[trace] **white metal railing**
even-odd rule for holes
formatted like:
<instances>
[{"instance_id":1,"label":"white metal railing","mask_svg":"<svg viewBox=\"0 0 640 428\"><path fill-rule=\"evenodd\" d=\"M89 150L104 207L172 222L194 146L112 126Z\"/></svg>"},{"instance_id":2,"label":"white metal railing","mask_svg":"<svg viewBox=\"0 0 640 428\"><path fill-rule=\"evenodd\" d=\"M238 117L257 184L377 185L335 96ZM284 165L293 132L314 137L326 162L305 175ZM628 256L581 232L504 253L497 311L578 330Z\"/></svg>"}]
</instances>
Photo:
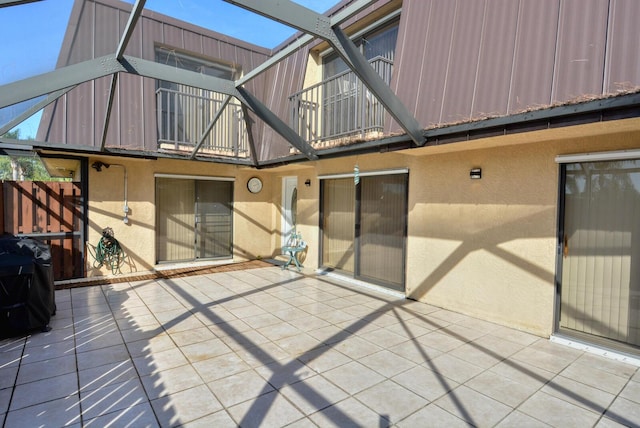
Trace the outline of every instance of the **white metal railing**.
<instances>
[{"instance_id":1,"label":"white metal railing","mask_svg":"<svg viewBox=\"0 0 640 428\"><path fill-rule=\"evenodd\" d=\"M328 140L351 136L359 136L363 137L372 132L382 132L384 127L384 119L386 111L381 102L370 92L353 71L348 70L298 92L289 97L290 115L290 123L292 127L303 139L312 144ZM370 64L379 74L386 83L390 85L393 68L393 62L383 57L377 57L370 60Z\"/></svg>"},{"instance_id":2,"label":"white metal railing","mask_svg":"<svg viewBox=\"0 0 640 428\"><path fill-rule=\"evenodd\" d=\"M160 148L182 151L191 151L196 145L221 106L225 100L223 95L190 87L183 87L179 89L160 88L156 90L158 140ZM203 154L215 154L242 157L248 157L248 137L244 122L242 109L240 104L236 102L229 102L211 130L206 137L198 153Z\"/></svg>"}]
</instances>

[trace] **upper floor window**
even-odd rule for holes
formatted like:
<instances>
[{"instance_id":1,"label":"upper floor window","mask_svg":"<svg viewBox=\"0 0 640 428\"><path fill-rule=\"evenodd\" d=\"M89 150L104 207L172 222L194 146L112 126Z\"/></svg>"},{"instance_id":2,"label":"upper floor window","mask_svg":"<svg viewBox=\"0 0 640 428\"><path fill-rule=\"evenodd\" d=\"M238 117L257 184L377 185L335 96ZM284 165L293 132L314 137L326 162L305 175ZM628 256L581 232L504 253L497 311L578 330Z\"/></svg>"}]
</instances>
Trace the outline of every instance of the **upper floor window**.
<instances>
[{"instance_id":1,"label":"upper floor window","mask_svg":"<svg viewBox=\"0 0 640 428\"><path fill-rule=\"evenodd\" d=\"M368 61L381 57L393 63L398 32L398 21L397 19L381 28L368 32L353 41ZM341 73L349 70L349 68L342 58L334 52L327 55L323 58L323 79L327 79Z\"/></svg>"},{"instance_id":2,"label":"upper floor window","mask_svg":"<svg viewBox=\"0 0 640 428\"><path fill-rule=\"evenodd\" d=\"M237 68L231 65L195 57L169 48L161 47L157 47L155 52L156 62L172 66L177 68L196 72L202 74L231 80L237 77L238 72Z\"/></svg>"}]
</instances>

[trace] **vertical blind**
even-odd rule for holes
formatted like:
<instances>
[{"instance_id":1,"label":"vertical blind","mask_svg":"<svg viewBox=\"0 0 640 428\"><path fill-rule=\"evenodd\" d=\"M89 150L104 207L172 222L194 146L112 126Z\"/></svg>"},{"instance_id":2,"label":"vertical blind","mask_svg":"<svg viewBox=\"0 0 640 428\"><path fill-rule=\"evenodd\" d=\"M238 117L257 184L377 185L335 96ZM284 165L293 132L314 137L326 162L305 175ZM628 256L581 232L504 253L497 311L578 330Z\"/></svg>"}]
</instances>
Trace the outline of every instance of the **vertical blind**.
<instances>
[{"instance_id":1,"label":"vertical blind","mask_svg":"<svg viewBox=\"0 0 640 428\"><path fill-rule=\"evenodd\" d=\"M190 260L194 258L194 240L195 208L194 204L195 190L192 180L187 180L171 178L156 178L157 243L157 261L171 261Z\"/></svg>"},{"instance_id":2,"label":"vertical blind","mask_svg":"<svg viewBox=\"0 0 640 428\"><path fill-rule=\"evenodd\" d=\"M323 239L322 264L327 267L333 267L352 274L357 278L366 280L396 290L404 291L405 244L407 217L407 193L408 173L360 176L360 186L358 191L352 177L345 178L323 179L322 184L323 193L322 202L322 227Z\"/></svg>"},{"instance_id":3,"label":"vertical blind","mask_svg":"<svg viewBox=\"0 0 640 428\"><path fill-rule=\"evenodd\" d=\"M640 159L610 162L587 162L566 165L564 237L563 237L560 327L633 345L640 345Z\"/></svg>"},{"instance_id":4,"label":"vertical blind","mask_svg":"<svg viewBox=\"0 0 640 428\"><path fill-rule=\"evenodd\" d=\"M182 178L156 177L156 232L157 262L174 261L185 261L203 258L217 258L232 256L233 181L199 180Z\"/></svg>"},{"instance_id":5,"label":"vertical blind","mask_svg":"<svg viewBox=\"0 0 640 428\"><path fill-rule=\"evenodd\" d=\"M355 207L355 188L353 178L344 178L340 179L323 180L323 240L322 261L323 265L353 273L354 269Z\"/></svg>"}]
</instances>

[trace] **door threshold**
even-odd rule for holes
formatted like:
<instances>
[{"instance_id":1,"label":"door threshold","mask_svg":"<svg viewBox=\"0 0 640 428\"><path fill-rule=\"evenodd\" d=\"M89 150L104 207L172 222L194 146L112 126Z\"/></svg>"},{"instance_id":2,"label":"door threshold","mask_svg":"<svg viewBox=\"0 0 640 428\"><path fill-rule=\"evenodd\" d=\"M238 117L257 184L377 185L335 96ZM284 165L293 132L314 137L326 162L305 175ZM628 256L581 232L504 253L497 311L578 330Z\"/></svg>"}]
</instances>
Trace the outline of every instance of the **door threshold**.
<instances>
[{"instance_id":1,"label":"door threshold","mask_svg":"<svg viewBox=\"0 0 640 428\"><path fill-rule=\"evenodd\" d=\"M370 283L347 276L328 269L316 269L316 274L320 276L324 276L335 279L340 280L344 282L386 294L391 295L399 299L406 299L405 293L399 291L388 289L388 288Z\"/></svg>"},{"instance_id":2,"label":"door threshold","mask_svg":"<svg viewBox=\"0 0 640 428\"><path fill-rule=\"evenodd\" d=\"M588 343L572 338L560 335L551 335L549 340L552 342L597 355L640 367L640 357L614 350Z\"/></svg>"}]
</instances>

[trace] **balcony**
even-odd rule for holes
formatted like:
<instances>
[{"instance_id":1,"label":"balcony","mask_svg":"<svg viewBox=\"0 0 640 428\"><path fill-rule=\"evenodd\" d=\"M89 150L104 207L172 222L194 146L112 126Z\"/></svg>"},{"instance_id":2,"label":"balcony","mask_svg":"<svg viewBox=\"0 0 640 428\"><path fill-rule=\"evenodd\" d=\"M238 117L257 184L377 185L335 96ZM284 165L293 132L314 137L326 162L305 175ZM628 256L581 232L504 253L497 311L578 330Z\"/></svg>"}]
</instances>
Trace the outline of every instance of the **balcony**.
<instances>
[{"instance_id":1,"label":"balcony","mask_svg":"<svg viewBox=\"0 0 640 428\"><path fill-rule=\"evenodd\" d=\"M305 140L316 148L322 148L350 142L355 140L379 137L384 129L384 122L386 111L381 102L370 92L353 71L348 70L289 96L290 116L290 123L293 129ZM387 84L390 84L393 68L393 62L383 57L376 57L369 62Z\"/></svg>"},{"instance_id":2,"label":"balcony","mask_svg":"<svg viewBox=\"0 0 640 428\"><path fill-rule=\"evenodd\" d=\"M224 101L223 95L190 87L183 86L177 89L160 87L156 92L158 137L159 149L167 151L190 152L195 148L217 113ZM213 127L206 135L203 143L198 151L198 155L217 155L239 157L249 157L248 139L241 105L236 102L229 102Z\"/></svg>"}]
</instances>

